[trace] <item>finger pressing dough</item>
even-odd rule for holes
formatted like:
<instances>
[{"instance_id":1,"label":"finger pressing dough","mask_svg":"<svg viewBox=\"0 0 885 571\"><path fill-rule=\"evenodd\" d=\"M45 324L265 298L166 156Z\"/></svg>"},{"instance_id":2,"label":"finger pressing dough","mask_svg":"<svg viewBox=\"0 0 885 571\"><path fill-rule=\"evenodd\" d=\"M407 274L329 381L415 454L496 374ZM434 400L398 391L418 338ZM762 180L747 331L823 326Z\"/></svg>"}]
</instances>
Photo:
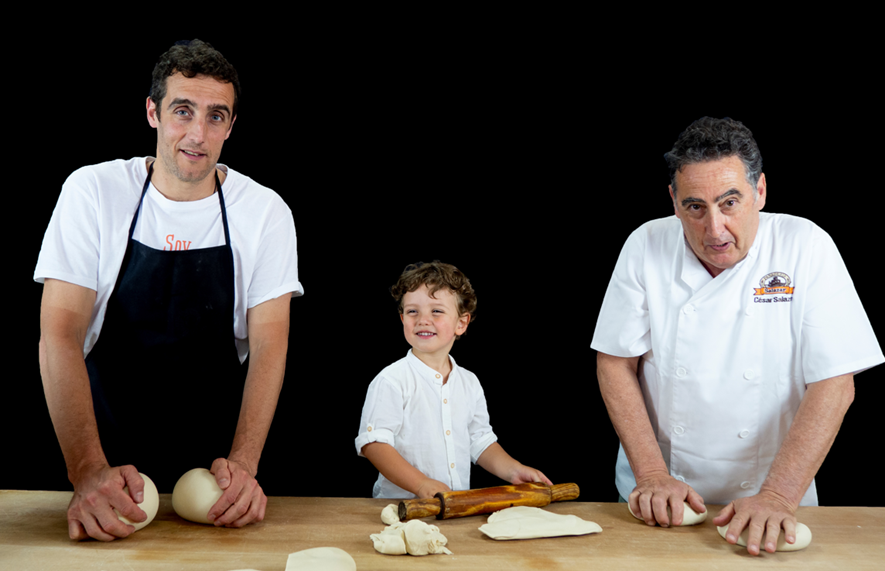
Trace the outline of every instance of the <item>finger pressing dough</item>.
<instances>
[{"instance_id":1,"label":"finger pressing dough","mask_svg":"<svg viewBox=\"0 0 885 571\"><path fill-rule=\"evenodd\" d=\"M804 523L796 523L796 541L792 544L787 543L783 531L778 537L776 551L797 551L805 548L810 544L812 537L810 529ZM737 543L740 546L746 547L748 542L749 528L745 528L738 538ZM725 539L728 525L717 527L720 536ZM760 549L764 549L764 533L763 536L763 543Z\"/></svg>"},{"instance_id":2,"label":"finger pressing dough","mask_svg":"<svg viewBox=\"0 0 885 571\"><path fill-rule=\"evenodd\" d=\"M356 563L348 553L341 549L333 547L320 547L300 551L289 555L287 560L286 571L356 571Z\"/></svg>"},{"instance_id":3,"label":"finger pressing dough","mask_svg":"<svg viewBox=\"0 0 885 571\"><path fill-rule=\"evenodd\" d=\"M680 526L687 526L699 524L706 520L708 511L699 514L686 502L684 502L684 509L683 520ZM642 518L634 513L629 503L626 503L631 514L636 518L641 520ZM668 505L667 510L668 517L672 522L672 516L671 509Z\"/></svg>"},{"instance_id":4,"label":"finger pressing dough","mask_svg":"<svg viewBox=\"0 0 885 571\"><path fill-rule=\"evenodd\" d=\"M385 528L380 534L371 534L375 550L381 553L395 555L409 554L417 556L442 553L453 554L445 546L448 540L440 533L438 527L419 520L412 520L404 523L398 522Z\"/></svg>"},{"instance_id":5,"label":"finger pressing dough","mask_svg":"<svg viewBox=\"0 0 885 571\"><path fill-rule=\"evenodd\" d=\"M392 525L400 521L399 517L398 508L397 504L390 504L382 510L381 517L381 521L387 525Z\"/></svg>"},{"instance_id":6,"label":"finger pressing dough","mask_svg":"<svg viewBox=\"0 0 885 571\"><path fill-rule=\"evenodd\" d=\"M184 474L178 481L173 489L172 500L173 508L179 516L190 521L206 524L211 524L207 517L209 511L220 498L223 492L216 482L214 474L203 468L195 468Z\"/></svg>"},{"instance_id":7,"label":"finger pressing dough","mask_svg":"<svg viewBox=\"0 0 885 571\"><path fill-rule=\"evenodd\" d=\"M137 505L146 513L147 517L145 521L139 523L133 522L124 516L115 508L114 511L118 517L123 523L134 526L137 531L148 525L154 518L158 510L159 502L159 497L157 489L152 480L143 473L138 473L144 479L143 501ZM127 495L129 490L127 485L123 490Z\"/></svg>"},{"instance_id":8,"label":"finger pressing dough","mask_svg":"<svg viewBox=\"0 0 885 571\"><path fill-rule=\"evenodd\" d=\"M584 520L573 515L561 515L548 512L536 507L516 506L499 511L489 515L488 523L478 528L481 532L494 539L501 540L524 539L573 535L580 535L603 532L598 524Z\"/></svg>"}]
</instances>

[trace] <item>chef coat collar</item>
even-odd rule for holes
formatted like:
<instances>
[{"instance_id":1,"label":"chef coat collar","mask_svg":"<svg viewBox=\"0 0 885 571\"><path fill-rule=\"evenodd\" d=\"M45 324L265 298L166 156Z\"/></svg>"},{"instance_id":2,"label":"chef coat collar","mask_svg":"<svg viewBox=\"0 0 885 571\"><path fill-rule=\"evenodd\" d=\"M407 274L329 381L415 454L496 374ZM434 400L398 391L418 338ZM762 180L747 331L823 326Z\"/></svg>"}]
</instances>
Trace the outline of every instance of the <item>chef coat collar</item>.
<instances>
[{"instance_id":1,"label":"chef coat collar","mask_svg":"<svg viewBox=\"0 0 885 571\"><path fill-rule=\"evenodd\" d=\"M439 386L443 386L443 377L441 373L430 367L413 354L411 348L407 354L406 358L411 365L414 371L423 379L427 382ZM452 383L456 376L457 367L453 357L448 356L452 369L448 379L448 383Z\"/></svg>"}]
</instances>

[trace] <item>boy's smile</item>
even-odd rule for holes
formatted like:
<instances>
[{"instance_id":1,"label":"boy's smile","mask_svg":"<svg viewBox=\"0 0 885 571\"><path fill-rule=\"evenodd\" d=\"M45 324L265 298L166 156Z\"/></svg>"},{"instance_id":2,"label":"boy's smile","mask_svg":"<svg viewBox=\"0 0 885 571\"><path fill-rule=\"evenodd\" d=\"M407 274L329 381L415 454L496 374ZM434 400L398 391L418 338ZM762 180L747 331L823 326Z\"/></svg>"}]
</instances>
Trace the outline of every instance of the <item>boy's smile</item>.
<instances>
[{"instance_id":1,"label":"boy's smile","mask_svg":"<svg viewBox=\"0 0 885 571\"><path fill-rule=\"evenodd\" d=\"M434 293L434 297L430 297L427 286L423 285L418 289L403 296L403 312L401 316L406 340L413 347L413 354L430 367L445 375L450 369L448 354L455 340L455 336L465 333L470 318L469 314L459 315L456 295L449 288L443 288Z\"/></svg>"}]
</instances>

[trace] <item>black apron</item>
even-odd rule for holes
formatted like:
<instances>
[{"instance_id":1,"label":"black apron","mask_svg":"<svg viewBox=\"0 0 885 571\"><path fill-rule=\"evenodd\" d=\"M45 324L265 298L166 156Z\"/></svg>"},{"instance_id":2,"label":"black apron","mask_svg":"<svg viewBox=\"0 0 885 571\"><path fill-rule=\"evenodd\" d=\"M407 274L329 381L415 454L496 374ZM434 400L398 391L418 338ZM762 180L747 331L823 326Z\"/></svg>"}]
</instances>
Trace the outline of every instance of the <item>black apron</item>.
<instances>
[{"instance_id":1,"label":"black apron","mask_svg":"<svg viewBox=\"0 0 885 571\"><path fill-rule=\"evenodd\" d=\"M153 479L161 493L169 493L181 474L195 467L209 468L213 459L229 455L242 398L245 368L240 364L234 338L234 265L224 199L217 174L215 178L225 237L224 246L182 251L164 251L150 248L132 238L138 217L153 172L151 164L129 231L127 248L113 292L109 298L100 336L86 360L101 444L111 467L130 463Z\"/></svg>"}]
</instances>

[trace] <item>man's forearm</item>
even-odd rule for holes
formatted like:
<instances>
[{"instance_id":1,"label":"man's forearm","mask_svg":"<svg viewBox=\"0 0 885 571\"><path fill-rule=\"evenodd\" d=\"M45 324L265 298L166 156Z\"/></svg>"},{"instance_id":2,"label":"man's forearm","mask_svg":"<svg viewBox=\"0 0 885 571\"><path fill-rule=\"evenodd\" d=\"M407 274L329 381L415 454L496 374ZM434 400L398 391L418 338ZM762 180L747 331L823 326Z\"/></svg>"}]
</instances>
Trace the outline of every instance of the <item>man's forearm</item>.
<instances>
[{"instance_id":1,"label":"man's forearm","mask_svg":"<svg viewBox=\"0 0 885 571\"><path fill-rule=\"evenodd\" d=\"M253 477L257 474L258 463L273 419L284 377L288 344L289 311L289 297L285 296L256 306L263 309L258 312L249 311L250 327L250 360L237 427L229 459L245 464Z\"/></svg>"},{"instance_id":2,"label":"man's forearm","mask_svg":"<svg viewBox=\"0 0 885 571\"><path fill-rule=\"evenodd\" d=\"M93 407L90 384L83 356L83 342L95 295L94 291L67 283L48 279L45 284L41 313L41 337L39 345L39 363L47 405L60 446L64 456L70 481L75 482L85 465L106 464L106 459L101 447Z\"/></svg>"},{"instance_id":3,"label":"man's forearm","mask_svg":"<svg viewBox=\"0 0 885 571\"><path fill-rule=\"evenodd\" d=\"M761 488L761 492L772 492L783 498L795 511L834 442L845 415L854 397L853 375L849 374L809 384L788 433Z\"/></svg>"},{"instance_id":4,"label":"man's forearm","mask_svg":"<svg viewBox=\"0 0 885 571\"><path fill-rule=\"evenodd\" d=\"M644 475L657 472L669 473L654 434L639 383L637 373L639 358L621 358L598 352L597 363L597 374L601 392L611 420L627 456L636 479L641 479Z\"/></svg>"}]
</instances>

